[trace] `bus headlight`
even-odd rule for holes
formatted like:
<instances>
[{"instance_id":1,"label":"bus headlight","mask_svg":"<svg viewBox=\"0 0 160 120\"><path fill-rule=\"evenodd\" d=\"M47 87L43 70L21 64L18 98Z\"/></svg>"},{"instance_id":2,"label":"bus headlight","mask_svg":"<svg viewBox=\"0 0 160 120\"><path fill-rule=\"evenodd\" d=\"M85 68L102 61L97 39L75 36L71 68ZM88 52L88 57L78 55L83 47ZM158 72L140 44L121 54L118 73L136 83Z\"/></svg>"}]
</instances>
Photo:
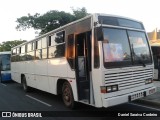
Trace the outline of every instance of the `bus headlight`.
<instances>
[{"instance_id":1,"label":"bus headlight","mask_svg":"<svg viewBox=\"0 0 160 120\"><path fill-rule=\"evenodd\" d=\"M152 79L146 79L145 82L145 84L149 84L152 83Z\"/></svg>"},{"instance_id":2,"label":"bus headlight","mask_svg":"<svg viewBox=\"0 0 160 120\"><path fill-rule=\"evenodd\" d=\"M108 86L101 86L101 93L108 93L118 91L118 85L112 85Z\"/></svg>"},{"instance_id":3,"label":"bus headlight","mask_svg":"<svg viewBox=\"0 0 160 120\"><path fill-rule=\"evenodd\" d=\"M114 85L113 87L112 85L112 91L118 91L118 85Z\"/></svg>"}]
</instances>

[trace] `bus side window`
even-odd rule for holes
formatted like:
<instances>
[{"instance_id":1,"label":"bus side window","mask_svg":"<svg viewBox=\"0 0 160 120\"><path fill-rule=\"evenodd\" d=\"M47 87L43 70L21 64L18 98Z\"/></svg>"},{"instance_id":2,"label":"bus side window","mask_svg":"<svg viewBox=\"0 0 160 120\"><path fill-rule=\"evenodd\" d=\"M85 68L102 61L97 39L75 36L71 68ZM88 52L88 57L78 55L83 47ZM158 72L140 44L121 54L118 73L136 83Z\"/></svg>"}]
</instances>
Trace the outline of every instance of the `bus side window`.
<instances>
[{"instance_id":1,"label":"bus side window","mask_svg":"<svg viewBox=\"0 0 160 120\"><path fill-rule=\"evenodd\" d=\"M72 69L76 68L75 67L75 56L74 43L74 34L70 34L69 36L68 34L67 45L67 59L69 64Z\"/></svg>"},{"instance_id":2,"label":"bus side window","mask_svg":"<svg viewBox=\"0 0 160 120\"><path fill-rule=\"evenodd\" d=\"M41 52L42 56L42 59L46 59L47 57L47 38L45 37L43 38L42 39L42 44L41 42L42 46L42 54Z\"/></svg>"},{"instance_id":3,"label":"bus side window","mask_svg":"<svg viewBox=\"0 0 160 120\"><path fill-rule=\"evenodd\" d=\"M35 59L42 59L42 52L41 39L37 41L36 42L36 54L35 57L36 55Z\"/></svg>"}]
</instances>

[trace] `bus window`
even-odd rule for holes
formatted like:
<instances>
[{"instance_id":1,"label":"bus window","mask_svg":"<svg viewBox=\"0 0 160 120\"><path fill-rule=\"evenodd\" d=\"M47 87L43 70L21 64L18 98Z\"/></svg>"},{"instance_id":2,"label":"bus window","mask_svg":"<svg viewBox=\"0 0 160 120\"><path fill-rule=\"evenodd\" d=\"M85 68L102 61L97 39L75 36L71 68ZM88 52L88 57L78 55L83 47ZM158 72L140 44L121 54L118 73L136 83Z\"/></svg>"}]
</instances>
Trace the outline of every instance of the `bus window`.
<instances>
[{"instance_id":1,"label":"bus window","mask_svg":"<svg viewBox=\"0 0 160 120\"><path fill-rule=\"evenodd\" d=\"M49 54L50 55L47 57L52 58L56 57L54 58L64 57L65 53L65 48L64 35L64 31L60 32L53 34L55 35L49 36L49 46L48 44L49 48L49 51L48 49Z\"/></svg>"},{"instance_id":2,"label":"bus window","mask_svg":"<svg viewBox=\"0 0 160 120\"><path fill-rule=\"evenodd\" d=\"M103 29L104 33L103 49L104 53L104 64L106 68L113 67L124 66L128 66L132 64L131 61L131 57L128 39L127 36L126 30L113 29L109 28L105 28Z\"/></svg>"},{"instance_id":3,"label":"bus window","mask_svg":"<svg viewBox=\"0 0 160 120\"><path fill-rule=\"evenodd\" d=\"M128 31L129 37L130 42L133 55L134 59L134 63L137 64L139 64L140 60L144 62L145 64L147 63L151 63L151 55L149 50L148 45L145 34L142 32L132 31Z\"/></svg>"},{"instance_id":4,"label":"bus window","mask_svg":"<svg viewBox=\"0 0 160 120\"><path fill-rule=\"evenodd\" d=\"M72 35L68 35L67 46L67 59L69 63L71 68L74 69L75 67L74 63L75 61L74 62L75 58L75 52L74 48L75 50L74 45L74 34L70 34Z\"/></svg>"}]
</instances>

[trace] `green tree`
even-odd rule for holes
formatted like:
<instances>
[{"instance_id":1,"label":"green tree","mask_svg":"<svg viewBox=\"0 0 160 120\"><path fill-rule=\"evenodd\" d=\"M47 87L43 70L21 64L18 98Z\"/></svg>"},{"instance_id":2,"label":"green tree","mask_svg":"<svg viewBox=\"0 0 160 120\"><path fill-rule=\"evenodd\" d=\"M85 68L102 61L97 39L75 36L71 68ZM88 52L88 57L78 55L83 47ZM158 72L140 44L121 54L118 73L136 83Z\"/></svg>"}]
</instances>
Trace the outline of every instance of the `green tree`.
<instances>
[{"instance_id":1,"label":"green tree","mask_svg":"<svg viewBox=\"0 0 160 120\"><path fill-rule=\"evenodd\" d=\"M84 17L90 14L88 13L87 12L87 11L85 7L81 7L83 8L78 8L76 9L72 8L73 13L76 19L76 20Z\"/></svg>"},{"instance_id":2,"label":"green tree","mask_svg":"<svg viewBox=\"0 0 160 120\"><path fill-rule=\"evenodd\" d=\"M26 40L15 40L11 41L6 41L1 43L0 46L0 52L5 51L11 51L11 48L23 43L24 42L26 42Z\"/></svg>"},{"instance_id":3,"label":"green tree","mask_svg":"<svg viewBox=\"0 0 160 120\"><path fill-rule=\"evenodd\" d=\"M46 13L42 15L41 15L38 13L37 13L34 15L27 14L29 15L27 16L23 16L19 18L17 18L16 22L18 23L16 27L17 30L25 30L29 28L34 28L36 30L40 30L40 34L43 34L48 32L59 27L76 20L86 16L87 14L88 16L87 10L85 8L81 8L75 9L72 8L73 12L73 14L64 12L65 11L61 11L53 10L49 11Z\"/></svg>"}]
</instances>

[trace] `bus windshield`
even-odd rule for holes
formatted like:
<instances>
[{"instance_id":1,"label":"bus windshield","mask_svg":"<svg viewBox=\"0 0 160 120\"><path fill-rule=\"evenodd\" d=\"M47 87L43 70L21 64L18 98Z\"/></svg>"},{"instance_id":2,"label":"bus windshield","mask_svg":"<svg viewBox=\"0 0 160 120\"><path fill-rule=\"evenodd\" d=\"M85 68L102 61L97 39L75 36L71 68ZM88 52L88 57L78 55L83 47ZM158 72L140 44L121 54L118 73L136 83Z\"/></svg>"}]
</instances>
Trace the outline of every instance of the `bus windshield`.
<instances>
[{"instance_id":1,"label":"bus windshield","mask_svg":"<svg viewBox=\"0 0 160 120\"><path fill-rule=\"evenodd\" d=\"M151 57L147 41L144 33L142 32L128 31L129 39L131 45L131 49L133 54L134 63L138 63L141 62L146 63L150 63L151 61Z\"/></svg>"},{"instance_id":2,"label":"bus windshield","mask_svg":"<svg viewBox=\"0 0 160 120\"><path fill-rule=\"evenodd\" d=\"M103 28L103 32L104 38L103 42L104 60L104 65L106 68L115 67L127 66L136 65L143 65L149 63L151 63L151 56L147 40L144 32L140 32L128 30L121 29Z\"/></svg>"},{"instance_id":3,"label":"bus windshield","mask_svg":"<svg viewBox=\"0 0 160 120\"><path fill-rule=\"evenodd\" d=\"M2 54L0 55L1 65L1 69L2 71L6 71L10 70L10 54Z\"/></svg>"}]
</instances>

